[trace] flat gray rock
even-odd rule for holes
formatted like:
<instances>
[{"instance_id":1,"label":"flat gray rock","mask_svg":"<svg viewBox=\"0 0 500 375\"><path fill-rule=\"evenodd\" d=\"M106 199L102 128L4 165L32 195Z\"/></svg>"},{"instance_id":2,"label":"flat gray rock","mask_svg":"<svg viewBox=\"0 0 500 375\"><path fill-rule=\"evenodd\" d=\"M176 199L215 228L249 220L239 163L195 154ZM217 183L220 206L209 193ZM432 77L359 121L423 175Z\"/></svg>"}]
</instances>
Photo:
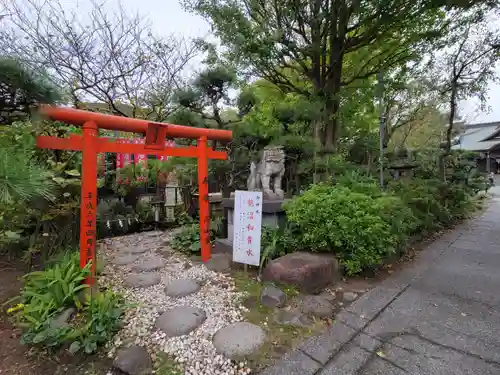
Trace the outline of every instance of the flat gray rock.
<instances>
[{"instance_id":1,"label":"flat gray rock","mask_svg":"<svg viewBox=\"0 0 500 375\"><path fill-rule=\"evenodd\" d=\"M227 254L212 254L211 259L207 262L205 264L206 267L211 270L217 272L222 272L230 270L231 266L231 256Z\"/></svg>"},{"instance_id":2,"label":"flat gray rock","mask_svg":"<svg viewBox=\"0 0 500 375\"><path fill-rule=\"evenodd\" d=\"M293 326L306 327L311 326L313 322L312 319L297 309L293 309L288 311L286 310L281 310L277 311L275 315L275 319L276 323L284 325L289 325Z\"/></svg>"},{"instance_id":3,"label":"flat gray rock","mask_svg":"<svg viewBox=\"0 0 500 375\"><path fill-rule=\"evenodd\" d=\"M328 300L321 296L317 295L305 295L297 298L296 302L297 308L305 314L323 318L324 317L330 317L334 315L335 310L335 306L331 304Z\"/></svg>"},{"instance_id":4,"label":"flat gray rock","mask_svg":"<svg viewBox=\"0 0 500 375\"><path fill-rule=\"evenodd\" d=\"M168 337L180 336L185 335L197 328L206 320L206 312L198 308L186 306L179 306L165 312L156 319L155 326L156 328L164 332Z\"/></svg>"},{"instance_id":5,"label":"flat gray rock","mask_svg":"<svg viewBox=\"0 0 500 375\"><path fill-rule=\"evenodd\" d=\"M132 274L126 278L125 283L127 286L131 287L144 288L155 285L161 282L161 278L159 274L153 273L142 273L138 274Z\"/></svg>"},{"instance_id":6,"label":"flat gray rock","mask_svg":"<svg viewBox=\"0 0 500 375\"><path fill-rule=\"evenodd\" d=\"M196 280L192 279L178 279L172 281L166 285L165 290L166 295L172 297L183 297L197 292L200 288L200 286Z\"/></svg>"},{"instance_id":7,"label":"flat gray rock","mask_svg":"<svg viewBox=\"0 0 500 375\"><path fill-rule=\"evenodd\" d=\"M280 289L276 287L272 286L267 286L263 288L260 296L260 300L263 305L267 307L279 307L284 305L286 301L287 297L285 293Z\"/></svg>"},{"instance_id":8,"label":"flat gray rock","mask_svg":"<svg viewBox=\"0 0 500 375\"><path fill-rule=\"evenodd\" d=\"M343 295L343 300L347 302L352 302L358 298L358 294L354 292L344 292Z\"/></svg>"},{"instance_id":9,"label":"flat gray rock","mask_svg":"<svg viewBox=\"0 0 500 375\"><path fill-rule=\"evenodd\" d=\"M152 371L152 363L151 358L145 348L135 345L134 345L127 348L121 349L117 352L117 355L113 363L113 366L121 371L126 374L131 375L149 375Z\"/></svg>"},{"instance_id":10,"label":"flat gray rock","mask_svg":"<svg viewBox=\"0 0 500 375\"><path fill-rule=\"evenodd\" d=\"M126 255L117 256L117 257L113 259L112 263L119 266L128 265L133 263L138 259L138 255L128 254L124 254Z\"/></svg>"},{"instance_id":11,"label":"flat gray rock","mask_svg":"<svg viewBox=\"0 0 500 375\"><path fill-rule=\"evenodd\" d=\"M159 231L153 231L149 232L144 232L142 233L148 237L157 237L163 234L163 232Z\"/></svg>"},{"instance_id":12,"label":"flat gray rock","mask_svg":"<svg viewBox=\"0 0 500 375\"><path fill-rule=\"evenodd\" d=\"M124 247L120 250L122 253L129 254L141 254L150 250L149 248L143 245L140 245L136 246L130 246Z\"/></svg>"},{"instance_id":13,"label":"flat gray rock","mask_svg":"<svg viewBox=\"0 0 500 375\"><path fill-rule=\"evenodd\" d=\"M324 291L322 292L318 295L331 303L333 303L336 299L336 295L326 291Z\"/></svg>"},{"instance_id":14,"label":"flat gray rock","mask_svg":"<svg viewBox=\"0 0 500 375\"><path fill-rule=\"evenodd\" d=\"M240 358L251 354L258 350L265 340L265 334L261 327L247 322L237 322L225 327L216 332L213 338L213 344L218 352L229 358L234 359Z\"/></svg>"},{"instance_id":15,"label":"flat gray rock","mask_svg":"<svg viewBox=\"0 0 500 375\"><path fill-rule=\"evenodd\" d=\"M138 271L151 271L160 269L166 266L166 262L163 258L156 256L154 256L136 265L134 265L133 270Z\"/></svg>"}]
</instances>

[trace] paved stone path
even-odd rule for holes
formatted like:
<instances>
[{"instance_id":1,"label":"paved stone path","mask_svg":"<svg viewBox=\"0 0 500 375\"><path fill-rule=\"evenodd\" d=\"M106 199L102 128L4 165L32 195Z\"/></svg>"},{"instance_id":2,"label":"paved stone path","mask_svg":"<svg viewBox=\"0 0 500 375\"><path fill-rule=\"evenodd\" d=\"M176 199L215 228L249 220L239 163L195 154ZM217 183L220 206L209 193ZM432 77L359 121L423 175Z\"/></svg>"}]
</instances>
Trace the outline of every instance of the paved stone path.
<instances>
[{"instance_id":1,"label":"paved stone path","mask_svg":"<svg viewBox=\"0 0 500 375\"><path fill-rule=\"evenodd\" d=\"M500 375L500 186L492 190L493 197L487 210L477 218L461 225L435 242L422 252L412 265L387 280L361 297L336 317L336 321L329 331L320 336L311 338L276 364L263 371L261 375L474 375Z\"/></svg>"},{"instance_id":2,"label":"paved stone path","mask_svg":"<svg viewBox=\"0 0 500 375\"><path fill-rule=\"evenodd\" d=\"M115 358L113 366L128 375L137 375L151 372L152 362L150 354L164 352L170 355L184 375L247 375L251 371L243 357L259 349L266 339L265 333L260 327L243 321L242 308L240 301L244 294L238 292L230 275L221 272L229 268L228 256L214 256L211 262L205 265L192 262L181 254L171 250L167 244L173 234L169 232L151 232L107 239L104 257L109 260L99 281L123 295L134 307L127 312L123 328L115 337L107 356Z\"/></svg>"}]
</instances>

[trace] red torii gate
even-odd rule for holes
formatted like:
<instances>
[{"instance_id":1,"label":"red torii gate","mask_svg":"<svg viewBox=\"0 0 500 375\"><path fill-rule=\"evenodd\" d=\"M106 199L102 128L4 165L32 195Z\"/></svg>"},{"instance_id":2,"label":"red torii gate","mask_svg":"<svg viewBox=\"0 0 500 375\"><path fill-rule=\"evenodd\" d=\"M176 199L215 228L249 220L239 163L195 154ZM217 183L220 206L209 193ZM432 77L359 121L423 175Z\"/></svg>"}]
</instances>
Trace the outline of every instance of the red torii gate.
<instances>
[{"instance_id":1,"label":"red torii gate","mask_svg":"<svg viewBox=\"0 0 500 375\"><path fill-rule=\"evenodd\" d=\"M37 147L42 148L65 150L82 150L82 163L81 203L80 222L80 267L85 267L92 259L92 278L88 281L93 284L95 273L96 214L97 198L97 154L107 152L137 154L150 154L164 156L185 157L198 158L198 164L201 257L204 262L208 261L211 256L209 231L210 221L208 190L208 159L227 160L227 152L213 150L207 146L207 140L231 141L233 132L226 130L199 128L147 121L61 107L41 106L38 112L51 119L83 127L83 136L77 135L72 135L68 138L62 138L47 136L38 136L36 142ZM98 128L112 130L146 134L145 144L128 144L116 143L114 139L98 137ZM165 148L165 137L197 139L197 146Z\"/></svg>"}]
</instances>

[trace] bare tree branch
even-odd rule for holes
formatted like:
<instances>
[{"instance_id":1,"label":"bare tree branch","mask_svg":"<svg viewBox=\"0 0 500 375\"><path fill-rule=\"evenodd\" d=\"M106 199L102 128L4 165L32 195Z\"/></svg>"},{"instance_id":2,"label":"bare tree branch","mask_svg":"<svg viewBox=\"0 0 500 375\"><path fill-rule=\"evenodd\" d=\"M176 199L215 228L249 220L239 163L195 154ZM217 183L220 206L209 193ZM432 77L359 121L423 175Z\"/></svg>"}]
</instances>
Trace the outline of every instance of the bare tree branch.
<instances>
[{"instance_id":1,"label":"bare tree branch","mask_svg":"<svg viewBox=\"0 0 500 375\"><path fill-rule=\"evenodd\" d=\"M39 0L0 0L8 14L8 27L0 31L0 47L9 54L21 59L35 69L45 67L57 83L66 89L74 106L100 110L106 110L119 115L131 117L142 117L163 122L170 114L173 108L171 101L173 93L182 83L182 74L188 63L196 54L197 50L193 42L171 36L166 40L154 37L147 22L140 15L129 15L121 6L112 14L105 11L102 3L92 2L92 9L85 18L73 11L68 11L56 0L47 1Z\"/></svg>"}]
</instances>

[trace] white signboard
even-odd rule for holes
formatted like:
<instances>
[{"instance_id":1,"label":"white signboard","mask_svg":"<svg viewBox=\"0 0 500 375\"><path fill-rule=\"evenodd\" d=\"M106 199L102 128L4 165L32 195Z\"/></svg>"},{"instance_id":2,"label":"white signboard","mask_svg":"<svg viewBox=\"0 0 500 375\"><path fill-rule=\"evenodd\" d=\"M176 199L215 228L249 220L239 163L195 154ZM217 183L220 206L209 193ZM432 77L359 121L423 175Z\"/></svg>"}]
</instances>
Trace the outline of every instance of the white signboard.
<instances>
[{"instance_id":1,"label":"white signboard","mask_svg":"<svg viewBox=\"0 0 500 375\"><path fill-rule=\"evenodd\" d=\"M262 203L263 199L262 192L252 191L235 191L233 226L234 224L233 239L233 261L235 262L258 266L260 261L261 230L262 220Z\"/></svg>"}]
</instances>

